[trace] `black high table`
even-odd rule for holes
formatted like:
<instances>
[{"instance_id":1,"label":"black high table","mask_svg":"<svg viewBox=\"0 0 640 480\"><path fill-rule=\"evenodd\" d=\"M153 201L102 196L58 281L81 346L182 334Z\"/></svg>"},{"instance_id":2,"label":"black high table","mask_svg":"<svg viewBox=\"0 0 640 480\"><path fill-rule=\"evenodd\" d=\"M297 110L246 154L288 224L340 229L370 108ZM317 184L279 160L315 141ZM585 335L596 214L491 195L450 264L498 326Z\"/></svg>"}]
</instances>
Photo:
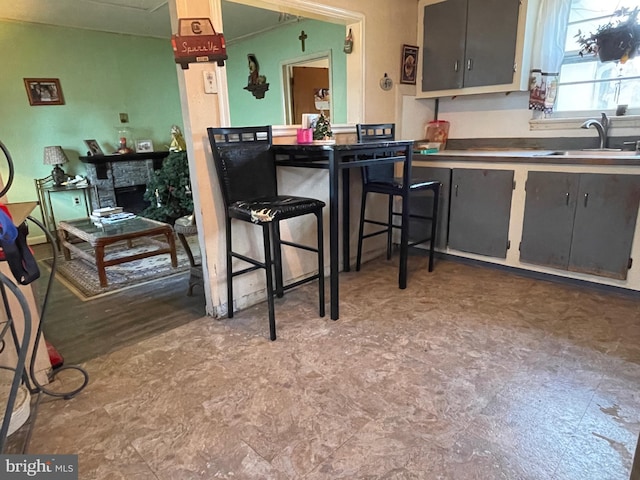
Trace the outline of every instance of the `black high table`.
<instances>
[{"instance_id":1,"label":"black high table","mask_svg":"<svg viewBox=\"0 0 640 480\"><path fill-rule=\"evenodd\" d=\"M276 157L276 165L283 166L323 169L329 170L330 242L330 315L333 320L339 319L339 176L342 172L343 190L342 212L343 216L342 228L343 238L343 271L350 271L350 216L349 211L350 201L349 188L350 182L349 169L370 165L403 162L403 189L408 190L410 184L413 141L381 141L376 142L341 144L274 144L272 148ZM406 288L407 276L408 237L403 228L400 246L399 288ZM403 195L402 222L408 222L408 195Z\"/></svg>"}]
</instances>

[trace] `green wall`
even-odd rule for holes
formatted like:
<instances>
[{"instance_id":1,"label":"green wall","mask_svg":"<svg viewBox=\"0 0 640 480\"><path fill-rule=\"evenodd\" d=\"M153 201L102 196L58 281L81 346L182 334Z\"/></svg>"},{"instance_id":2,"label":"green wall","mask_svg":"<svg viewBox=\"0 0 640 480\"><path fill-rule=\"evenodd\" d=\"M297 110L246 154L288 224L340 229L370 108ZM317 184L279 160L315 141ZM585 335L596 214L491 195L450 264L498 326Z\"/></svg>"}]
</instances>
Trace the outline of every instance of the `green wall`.
<instances>
[{"instance_id":1,"label":"green wall","mask_svg":"<svg viewBox=\"0 0 640 480\"><path fill-rule=\"evenodd\" d=\"M129 124L134 138L152 140L156 150L166 150L170 139L170 128L173 123L182 126L182 119L176 69L169 40L22 23L0 22L0 62L2 69L0 84L2 103L0 107L0 138L12 155L16 170L14 183L8 194L10 202L37 200L33 179L46 177L52 169L42 163L44 146L61 145L71 161L63 166L67 173L85 175L84 165L77 157L86 154L85 139L96 139L105 153L112 153L116 146L120 112L129 113ZM59 78L66 104L57 106L29 106L23 78ZM68 218L85 214L82 206L74 207L71 197L59 200L61 217ZM6 162L0 154L0 172L6 181L7 175Z\"/></svg>"},{"instance_id":2,"label":"green wall","mask_svg":"<svg viewBox=\"0 0 640 480\"><path fill-rule=\"evenodd\" d=\"M331 72L333 89L331 96L333 107L332 123L346 123L346 59L343 50L345 34L345 26L312 20L303 20L226 46L229 60L226 60L231 124L237 126L274 124L279 125L285 124L284 101L281 67L282 63L303 57L313 53L331 51L332 59ZM265 75L270 87L263 99L256 99L249 91L245 90L249 73L247 55L251 53L255 54L260 65L260 74ZM307 36L304 53L301 49L301 43L298 37L303 29Z\"/></svg>"}]
</instances>

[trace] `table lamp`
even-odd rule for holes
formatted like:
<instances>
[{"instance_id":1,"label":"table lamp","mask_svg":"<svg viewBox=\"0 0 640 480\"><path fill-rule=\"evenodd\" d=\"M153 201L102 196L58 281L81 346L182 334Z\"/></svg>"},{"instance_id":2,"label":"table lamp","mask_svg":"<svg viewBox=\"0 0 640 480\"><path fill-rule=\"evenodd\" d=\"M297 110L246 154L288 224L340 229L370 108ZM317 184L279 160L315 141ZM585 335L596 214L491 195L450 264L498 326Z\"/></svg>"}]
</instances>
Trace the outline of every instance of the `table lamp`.
<instances>
[{"instance_id":1,"label":"table lamp","mask_svg":"<svg viewBox=\"0 0 640 480\"><path fill-rule=\"evenodd\" d=\"M64 171L60 166L60 165L68 162L68 159L61 146L47 146L44 150L44 159L43 163L46 165L54 165L51 175L54 183L56 186L60 186L63 182L67 180L67 176Z\"/></svg>"}]
</instances>

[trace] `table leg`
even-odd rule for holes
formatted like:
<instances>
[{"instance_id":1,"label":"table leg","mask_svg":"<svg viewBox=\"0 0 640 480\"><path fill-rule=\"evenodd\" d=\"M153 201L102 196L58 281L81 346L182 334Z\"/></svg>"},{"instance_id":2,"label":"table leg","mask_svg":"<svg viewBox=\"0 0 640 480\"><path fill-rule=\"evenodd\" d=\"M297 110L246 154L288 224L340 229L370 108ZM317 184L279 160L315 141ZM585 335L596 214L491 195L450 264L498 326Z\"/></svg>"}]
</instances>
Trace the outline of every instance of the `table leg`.
<instances>
[{"instance_id":1,"label":"table leg","mask_svg":"<svg viewBox=\"0 0 640 480\"><path fill-rule=\"evenodd\" d=\"M338 253L339 247L339 201L338 197L339 193L339 177L340 170L336 164L336 158L332 149L329 153L329 192L330 214L330 314L330 318L336 321L339 317L339 283L338 279L339 269L339 257Z\"/></svg>"},{"instance_id":2,"label":"table leg","mask_svg":"<svg viewBox=\"0 0 640 480\"><path fill-rule=\"evenodd\" d=\"M107 287L108 283L104 263L104 255L105 245L97 245L94 250L95 254L97 271L98 271L99 280L101 287Z\"/></svg>"},{"instance_id":3,"label":"table leg","mask_svg":"<svg viewBox=\"0 0 640 480\"><path fill-rule=\"evenodd\" d=\"M177 268L177 255L175 245L175 241L173 233L173 231L171 230L167 232L165 234L167 241L171 251L170 255L171 257L171 264L173 268Z\"/></svg>"},{"instance_id":4,"label":"table leg","mask_svg":"<svg viewBox=\"0 0 640 480\"><path fill-rule=\"evenodd\" d=\"M67 232L64 230L59 229L61 230L58 230L58 234L57 238L59 247L62 247L62 250L65 260L69 261L71 258L71 254L69 248L67 248L64 244L65 241L69 241L69 237Z\"/></svg>"},{"instance_id":5,"label":"table leg","mask_svg":"<svg viewBox=\"0 0 640 480\"><path fill-rule=\"evenodd\" d=\"M343 235L343 270L346 272L350 271L350 175L348 167L342 170L343 187L342 192L343 196L342 200L343 210L343 219L342 223Z\"/></svg>"},{"instance_id":6,"label":"table leg","mask_svg":"<svg viewBox=\"0 0 640 480\"><path fill-rule=\"evenodd\" d=\"M402 210L400 250L399 283L399 289L405 289L407 285L407 273L408 251L409 201L409 187L411 179L411 170L412 150L408 146L405 151L405 160L403 166L403 183Z\"/></svg>"}]
</instances>

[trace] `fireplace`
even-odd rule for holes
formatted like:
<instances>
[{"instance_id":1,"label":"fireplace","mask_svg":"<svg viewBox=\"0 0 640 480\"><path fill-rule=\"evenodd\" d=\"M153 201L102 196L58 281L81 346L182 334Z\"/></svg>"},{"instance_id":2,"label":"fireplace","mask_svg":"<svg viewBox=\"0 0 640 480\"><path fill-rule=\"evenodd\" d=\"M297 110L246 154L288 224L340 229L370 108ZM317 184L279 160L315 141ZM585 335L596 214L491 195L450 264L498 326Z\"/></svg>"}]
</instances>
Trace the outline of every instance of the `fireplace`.
<instances>
[{"instance_id":1,"label":"fireplace","mask_svg":"<svg viewBox=\"0 0 640 480\"><path fill-rule=\"evenodd\" d=\"M144 194L146 190L146 184L137 185L114 188L117 207L118 206L123 207L124 211L137 214L142 213L150 204L148 201L144 200Z\"/></svg>"},{"instance_id":2,"label":"fireplace","mask_svg":"<svg viewBox=\"0 0 640 480\"><path fill-rule=\"evenodd\" d=\"M155 170L161 168L162 162L169 152L148 152L117 155L107 155L79 157L86 165L87 176L89 183L95 186L96 195L92 199L92 209L110 206L121 206L125 211L138 214L142 212L149 204L143 197L148 183Z\"/></svg>"}]
</instances>

